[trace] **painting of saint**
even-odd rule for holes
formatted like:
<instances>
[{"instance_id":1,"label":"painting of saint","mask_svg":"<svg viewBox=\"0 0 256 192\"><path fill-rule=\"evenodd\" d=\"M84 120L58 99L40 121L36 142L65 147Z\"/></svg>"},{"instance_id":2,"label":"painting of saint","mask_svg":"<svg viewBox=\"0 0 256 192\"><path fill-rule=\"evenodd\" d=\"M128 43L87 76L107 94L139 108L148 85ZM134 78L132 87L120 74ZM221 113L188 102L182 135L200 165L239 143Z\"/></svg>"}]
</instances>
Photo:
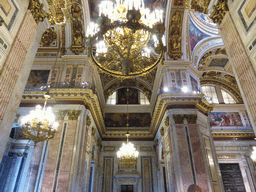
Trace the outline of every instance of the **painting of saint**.
<instances>
[{"instance_id":1,"label":"painting of saint","mask_svg":"<svg viewBox=\"0 0 256 192\"><path fill-rule=\"evenodd\" d=\"M47 84L47 81L49 76L50 70L31 70L27 83L27 86L25 87L36 87L41 86Z\"/></svg>"},{"instance_id":2,"label":"painting of saint","mask_svg":"<svg viewBox=\"0 0 256 192\"><path fill-rule=\"evenodd\" d=\"M191 51L193 51L197 43L203 39L207 37L208 37L210 36L206 34L201 31L195 27L195 26L191 20L190 18L189 20L189 35L190 41Z\"/></svg>"}]
</instances>

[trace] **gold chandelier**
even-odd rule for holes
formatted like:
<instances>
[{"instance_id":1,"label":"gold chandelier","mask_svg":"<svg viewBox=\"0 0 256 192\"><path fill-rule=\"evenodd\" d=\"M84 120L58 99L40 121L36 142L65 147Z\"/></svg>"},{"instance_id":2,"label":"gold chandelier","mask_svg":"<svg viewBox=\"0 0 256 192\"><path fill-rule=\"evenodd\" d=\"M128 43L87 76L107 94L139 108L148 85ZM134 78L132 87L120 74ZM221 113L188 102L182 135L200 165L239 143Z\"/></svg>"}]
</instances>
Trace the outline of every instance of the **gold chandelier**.
<instances>
[{"instance_id":1,"label":"gold chandelier","mask_svg":"<svg viewBox=\"0 0 256 192\"><path fill-rule=\"evenodd\" d=\"M95 23L90 23L87 29L86 40L86 44L89 48L89 54L99 70L115 77L124 78L130 78L146 74L150 72L162 61L166 49L163 44L164 40L164 35L165 28L162 22L163 18L162 19L163 11L161 10L155 10L152 12L145 7L143 0L116 0L116 2L104 1L99 5L99 17Z\"/></svg>"},{"instance_id":2,"label":"gold chandelier","mask_svg":"<svg viewBox=\"0 0 256 192\"><path fill-rule=\"evenodd\" d=\"M36 106L36 110L30 111L30 114L22 118L21 121L22 126L21 133L24 137L30 140L34 141L35 145L39 142L42 141L49 140L54 137L54 135L56 132L59 125L56 121L55 123L55 117L50 107L46 111L46 107L47 101L50 97L49 95L45 95L45 101L43 109L40 105Z\"/></svg>"},{"instance_id":3,"label":"gold chandelier","mask_svg":"<svg viewBox=\"0 0 256 192\"><path fill-rule=\"evenodd\" d=\"M139 153L135 148L133 144L129 142L129 138L130 134L128 133L126 134L127 138L127 144L123 143L122 146L117 153L117 156L119 160L119 164L124 166L125 167L131 167L129 166L133 165L137 164L137 161Z\"/></svg>"}]
</instances>

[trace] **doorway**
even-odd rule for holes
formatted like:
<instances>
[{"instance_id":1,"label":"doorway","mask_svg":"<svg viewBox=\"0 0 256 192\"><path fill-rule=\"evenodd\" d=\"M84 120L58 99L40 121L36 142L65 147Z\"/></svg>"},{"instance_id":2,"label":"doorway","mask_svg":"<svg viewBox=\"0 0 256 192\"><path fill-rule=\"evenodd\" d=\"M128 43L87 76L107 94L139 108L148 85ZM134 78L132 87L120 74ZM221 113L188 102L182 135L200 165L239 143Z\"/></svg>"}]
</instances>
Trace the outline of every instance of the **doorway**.
<instances>
[{"instance_id":1,"label":"doorway","mask_svg":"<svg viewBox=\"0 0 256 192\"><path fill-rule=\"evenodd\" d=\"M121 192L134 192L133 187L133 185L121 185Z\"/></svg>"}]
</instances>

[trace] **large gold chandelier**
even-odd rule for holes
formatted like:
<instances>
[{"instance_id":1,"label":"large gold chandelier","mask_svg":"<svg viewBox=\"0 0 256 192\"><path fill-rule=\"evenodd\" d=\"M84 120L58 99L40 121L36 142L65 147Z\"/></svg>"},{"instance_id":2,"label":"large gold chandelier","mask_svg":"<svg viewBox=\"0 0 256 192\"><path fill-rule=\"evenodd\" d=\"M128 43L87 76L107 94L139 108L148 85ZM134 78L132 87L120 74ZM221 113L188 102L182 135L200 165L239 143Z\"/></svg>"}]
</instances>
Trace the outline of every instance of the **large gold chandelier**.
<instances>
[{"instance_id":1,"label":"large gold chandelier","mask_svg":"<svg viewBox=\"0 0 256 192\"><path fill-rule=\"evenodd\" d=\"M43 109L40 105L36 105L36 110L29 111L31 113L21 119L21 122L22 126L21 133L24 137L30 140L34 141L35 145L39 142L42 141L49 140L54 137L54 135L56 132L59 125L56 121L55 123L55 117L50 107L46 109L47 100L51 97L49 95L45 95L45 101Z\"/></svg>"},{"instance_id":2,"label":"large gold chandelier","mask_svg":"<svg viewBox=\"0 0 256 192\"><path fill-rule=\"evenodd\" d=\"M89 48L89 54L99 70L109 74L115 77L124 78L130 78L147 74L152 70L162 61L164 53L166 49L163 43L165 41L163 36L165 29L162 20L163 10L155 10L152 12L145 7L143 0L116 0L116 2L104 1L99 5L99 17L95 23L90 23L87 29L86 38L86 44Z\"/></svg>"},{"instance_id":3,"label":"large gold chandelier","mask_svg":"<svg viewBox=\"0 0 256 192\"><path fill-rule=\"evenodd\" d=\"M129 142L129 138L130 134L128 133L126 134L127 138L127 144L123 143L122 146L117 153L117 156L119 160L119 164L122 165L127 168L133 165L137 164L137 161L139 153L135 148L133 144Z\"/></svg>"}]
</instances>

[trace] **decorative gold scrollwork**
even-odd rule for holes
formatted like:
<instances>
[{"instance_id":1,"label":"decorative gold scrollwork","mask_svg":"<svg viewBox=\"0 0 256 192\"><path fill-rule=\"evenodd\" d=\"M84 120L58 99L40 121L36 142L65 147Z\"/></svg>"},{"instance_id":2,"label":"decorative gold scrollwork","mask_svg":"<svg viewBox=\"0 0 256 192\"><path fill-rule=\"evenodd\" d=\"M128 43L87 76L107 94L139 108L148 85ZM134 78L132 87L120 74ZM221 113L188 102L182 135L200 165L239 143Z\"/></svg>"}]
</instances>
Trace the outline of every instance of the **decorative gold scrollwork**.
<instances>
[{"instance_id":1,"label":"decorative gold scrollwork","mask_svg":"<svg viewBox=\"0 0 256 192\"><path fill-rule=\"evenodd\" d=\"M47 47L51 46L51 45L53 42L54 41L57 39L57 32L52 29L53 28L48 28L43 34L41 40L42 45L43 47Z\"/></svg>"},{"instance_id":2,"label":"decorative gold scrollwork","mask_svg":"<svg viewBox=\"0 0 256 192\"><path fill-rule=\"evenodd\" d=\"M40 3L39 0L30 0L28 9L32 12L31 13L33 16L37 24L39 23L39 21L43 22L44 20L48 15L43 9L43 4Z\"/></svg>"},{"instance_id":3,"label":"decorative gold scrollwork","mask_svg":"<svg viewBox=\"0 0 256 192\"><path fill-rule=\"evenodd\" d=\"M68 111L68 114L69 120L77 120L79 116L81 111L79 110L72 110Z\"/></svg>"},{"instance_id":4,"label":"decorative gold scrollwork","mask_svg":"<svg viewBox=\"0 0 256 192\"><path fill-rule=\"evenodd\" d=\"M164 127L161 127L160 132L161 136L164 136Z\"/></svg>"},{"instance_id":5,"label":"decorative gold scrollwork","mask_svg":"<svg viewBox=\"0 0 256 192\"><path fill-rule=\"evenodd\" d=\"M175 10L177 11L174 11L171 17L171 20L169 32L170 33L168 43L169 41L169 56L175 60L180 59L183 54L181 51L181 46L182 30L183 16L183 12L179 10Z\"/></svg>"},{"instance_id":6,"label":"decorative gold scrollwork","mask_svg":"<svg viewBox=\"0 0 256 192\"><path fill-rule=\"evenodd\" d=\"M184 115L183 114L179 114L177 115L173 115L173 117L175 124L183 124L184 119Z\"/></svg>"},{"instance_id":7,"label":"decorative gold scrollwork","mask_svg":"<svg viewBox=\"0 0 256 192\"><path fill-rule=\"evenodd\" d=\"M68 112L68 110L62 110L58 111L54 111L56 118L56 120L64 120L64 118Z\"/></svg>"},{"instance_id":8,"label":"decorative gold scrollwork","mask_svg":"<svg viewBox=\"0 0 256 192\"><path fill-rule=\"evenodd\" d=\"M218 5L213 6L214 11L212 13L209 17L213 20L214 23L218 23L220 25L224 17L229 10L227 2L227 0L219 0L217 4Z\"/></svg>"},{"instance_id":9,"label":"decorative gold scrollwork","mask_svg":"<svg viewBox=\"0 0 256 192\"><path fill-rule=\"evenodd\" d=\"M79 4L75 3L74 3L71 8L71 18L72 36L72 44L70 48L71 51L78 55L85 50L84 42L85 34L84 36L83 25L83 17L82 10Z\"/></svg>"},{"instance_id":10,"label":"decorative gold scrollwork","mask_svg":"<svg viewBox=\"0 0 256 192\"><path fill-rule=\"evenodd\" d=\"M187 119L189 125L190 124L196 124L197 118L197 114L176 114L178 115L173 115L173 118L175 122L175 124L184 124L184 119Z\"/></svg>"},{"instance_id":11,"label":"decorative gold scrollwork","mask_svg":"<svg viewBox=\"0 0 256 192\"><path fill-rule=\"evenodd\" d=\"M91 119L89 115L88 115L86 119L86 125L88 128L91 124Z\"/></svg>"},{"instance_id":12,"label":"decorative gold scrollwork","mask_svg":"<svg viewBox=\"0 0 256 192\"><path fill-rule=\"evenodd\" d=\"M166 127L170 126L169 125L169 116L167 116L164 121Z\"/></svg>"}]
</instances>

